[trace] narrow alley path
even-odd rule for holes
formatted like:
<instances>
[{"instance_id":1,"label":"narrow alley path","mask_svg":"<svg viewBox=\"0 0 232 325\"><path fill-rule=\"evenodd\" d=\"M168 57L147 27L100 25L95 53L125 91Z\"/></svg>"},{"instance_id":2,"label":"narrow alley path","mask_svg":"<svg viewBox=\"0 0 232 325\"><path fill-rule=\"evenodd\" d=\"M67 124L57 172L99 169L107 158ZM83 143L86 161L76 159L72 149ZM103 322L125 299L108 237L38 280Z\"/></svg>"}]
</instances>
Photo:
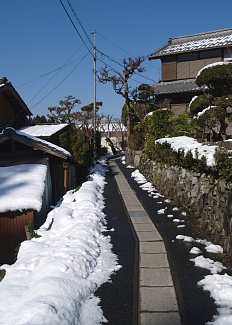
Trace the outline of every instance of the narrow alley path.
<instances>
[{"instance_id":1,"label":"narrow alley path","mask_svg":"<svg viewBox=\"0 0 232 325\"><path fill-rule=\"evenodd\" d=\"M148 192L142 190L139 185L131 178L131 174L134 169L128 168L118 159L114 161L120 169L119 173L127 180L128 184L134 192L150 218L161 235L167 252L168 260L173 280L182 322L183 325L202 325L211 320L216 313L215 305L208 292L197 286L197 282L201 280L208 272L207 270L194 267L192 262L189 259L189 251L191 247L191 243L175 240L177 234L185 234L197 238L198 234L194 233L188 221L182 231L170 219L158 214L157 211L161 208L166 208L168 213L172 213L175 218L181 218L181 211L173 211L173 206L169 203L165 202L165 198L160 198L158 202L148 195ZM137 308L136 303L139 291L138 282L139 252L133 234L133 228L129 221L129 214L126 210L111 170L106 178L107 184L105 190L106 205L105 212L107 216L109 230L112 226L116 231L109 233L112 237L113 250L119 257L119 263L124 266L112 279L112 283L105 284L98 290L104 314L110 324L116 324L120 325L127 324L137 324L136 313ZM152 318L146 320L142 320L141 325L155 324L152 320ZM160 322L159 325L173 325L169 318L165 323ZM178 323L177 318L174 322ZM161 272L165 270L161 268ZM155 298L153 298L155 306Z\"/></svg>"},{"instance_id":2,"label":"narrow alley path","mask_svg":"<svg viewBox=\"0 0 232 325\"><path fill-rule=\"evenodd\" d=\"M108 320L110 325L128 325L137 323L137 307L136 303L137 299L137 294L136 290L137 282L137 264L138 256L136 241L133 234L122 199L119 193L117 185L113 174L110 169L105 179L107 183L104 190L105 204L106 206L104 210L107 217L107 227L110 231L113 227L114 231L108 232L111 237L111 242L113 246L113 252L119 257L119 263L122 267L116 274L112 276L112 283L104 283L95 294L101 298L100 304L103 310L104 315Z\"/></svg>"}]
</instances>

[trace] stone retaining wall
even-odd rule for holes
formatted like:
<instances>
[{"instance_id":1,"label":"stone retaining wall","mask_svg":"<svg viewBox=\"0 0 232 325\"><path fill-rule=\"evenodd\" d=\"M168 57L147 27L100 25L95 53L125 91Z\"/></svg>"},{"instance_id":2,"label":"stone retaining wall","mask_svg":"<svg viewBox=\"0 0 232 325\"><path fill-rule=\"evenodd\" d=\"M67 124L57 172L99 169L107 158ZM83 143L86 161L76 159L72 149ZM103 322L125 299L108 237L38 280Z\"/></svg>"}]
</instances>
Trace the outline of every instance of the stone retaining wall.
<instances>
[{"instance_id":1,"label":"stone retaining wall","mask_svg":"<svg viewBox=\"0 0 232 325\"><path fill-rule=\"evenodd\" d=\"M141 154L141 152L128 150L126 154L126 162L138 168L148 181L152 182L157 189L165 196L172 200L173 203L189 213L192 218L197 221L203 231L211 236L214 243L222 245L226 253L232 258L232 183L229 183L222 179L216 179L211 176L194 172L177 166L170 166L162 165L150 160L145 159Z\"/></svg>"}]
</instances>

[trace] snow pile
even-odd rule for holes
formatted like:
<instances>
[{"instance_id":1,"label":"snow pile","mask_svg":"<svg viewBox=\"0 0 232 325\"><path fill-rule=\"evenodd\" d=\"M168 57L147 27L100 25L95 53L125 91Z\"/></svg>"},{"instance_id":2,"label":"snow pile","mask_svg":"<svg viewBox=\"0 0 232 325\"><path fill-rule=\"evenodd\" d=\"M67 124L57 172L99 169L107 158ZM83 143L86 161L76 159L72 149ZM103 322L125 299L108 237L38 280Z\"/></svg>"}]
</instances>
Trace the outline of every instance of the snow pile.
<instances>
[{"instance_id":1,"label":"snow pile","mask_svg":"<svg viewBox=\"0 0 232 325\"><path fill-rule=\"evenodd\" d=\"M202 280L197 284L203 287L203 289L209 291L211 296L215 301L215 302L218 307L218 315L214 316L214 321L207 324L222 325L231 325L232 323L232 277L226 274L223 275L215 274L212 275L208 275Z\"/></svg>"},{"instance_id":2,"label":"snow pile","mask_svg":"<svg viewBox=\"0 0 232 325\"><path fill-rule=\"evenodd\" d=\"M217 261L211 260L213 259L206 258L201 255L193 259L190 259L190 261L194 262L195 266L203 268L208 269L212 274L219 273L224 269L226 269L227 268L223 266L223 264Z\"/></svg>"},{"instance_id":3,"label":"snow pile","mask_svg":"<svg viewBox=\"0 0 232 325\"><path fill-rule=\"evenodd\" d=\"M203 156L206 158L206 162L208 166L213 166L215 165L215 161L214 156L217 146L212 145L212 146L202 144L193 138L186 136L178 136L180 137L163 138L156 140L156 142L161 144L166 142L170 144L172 149L176 151L180 150L179 149L183 150L185 154L189 151L191 151L193 158L197 159L196 154L196 149L198 153L198 157L200 160Z\"/></svg>"},{"instance_id":4,"label":"snow pile","mask_svg":"<svg viewBox=\"0 0 232 325\"><path fill-rule=\"evenodd\" d=\"M42 204L42 198L44 190L47 170L47 166L42 164L23 164L19 165L4 167L0 167L0 212L14 211L18 210L21 211L25 209L32 209L38 211L40 211Z\"/></svg>"},{"instance_id":5,"label":"snow pile","mask_svg":"<svg viewBox=\"0 0 232 325\"><path fill-rule=\"evenodd\" d=\"M192 242L195 240L190 236L182 235L178 235L177 234L176 239L183 240L185 242Z\"/></svg>"},{"instance_id":6,"label":"snow pile","mask_svg":"<svg viewBox=\"0 0 232 325\"><path fill-rule=\"evenodd\" d=\"M135 179L134 180L139 184L143 184L148 182L147 181L145 177L140 173L138 169L135 170L135 171L131 173L131 177Z\"/></svg>"},{"instance_id":7,"label":"snow pile","mask_svg":"<svg viewBox=\"0 0 232 325\"><path fill-rule=\"evenodd\" d=\"M110 237L102 234L106 231L105 224L103 190L105 183L104 177L106 170L105 166L97 164L90 177L77 192L71 190L63 197L63 201L49 213L46 222L37 232L42 237L22 242L17 261L12 266L2 265L1 269L6 269L6 275L0 285L0 297L1 301L0 310L0 324L8 325L33 324L41 325L48 324L58 325L62 324L71 325L75 324L86 325L95 325L105 321L102 310L99 306L99 298L95 297L94 293L101 284L109 280L110 275L121 267L117 265L117 258L111 251Z\"/></svg>"},{"instance_id":8,"label":"snow pile","mask_svg":"<svg viewBox=\"0 0 232 325\"><path fill-rule=\"evenodd\" d=\"M157 194L155 187L151 184L153 183L148 182L144 176L140 173L138 169L135 170L135 171L131 173L131 176L138 184L142 184L139 186L144 190L148 192L153 195L154 198L159 198L161 196L158 192Z\"/></svg>"},{"instance_id":9,"label":"snow pile","mask_svg":"<svg viewBox=\"0 0 232 325\"><path fill-rule=\"evenodd\" d=\"M189 253L192 254L197 254L195 255L200 254L203 252L197 247L192 247L192 248Z\"/></svg>"}]
</instances>

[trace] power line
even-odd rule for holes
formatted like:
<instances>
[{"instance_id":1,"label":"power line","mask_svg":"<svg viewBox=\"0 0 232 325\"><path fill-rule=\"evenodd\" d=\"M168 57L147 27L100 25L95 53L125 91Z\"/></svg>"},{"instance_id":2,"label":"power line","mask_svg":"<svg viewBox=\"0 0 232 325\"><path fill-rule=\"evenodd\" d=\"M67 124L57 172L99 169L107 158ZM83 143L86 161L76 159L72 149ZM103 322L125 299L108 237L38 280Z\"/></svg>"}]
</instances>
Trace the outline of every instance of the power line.
<instances>
[{"instance_id":1,"label":"power line","mask_svg":"<svg viewBox=\"0 0 232 325\"><path fill-rule=\"evenodd\" d=\"M52 90L39 101L33 106L32 107L31 109L35 108L38 104L39 104L45 99L54 91L70 76L83 61L87 56L89 53L87 52L82 58L80 62L70 71L66 77L62 79L62 81L57 84Z\"/></svg>"},{"instance_id":2,"label":"power line","mask_svg":"<svg viewBox=\"0 0 232 325\"><path fill-rule=\"evenodd\" d=\"M77 59L75 60L74 60L57 68L50 71L37 77L22 84L17 86L17 88L20 88L25 86L36 81L53 73L59 70L63 69L63 68L76 62L80 60Z\"/></svg>"},{"instance_id":3,"label":"power line","mask_svg":"<svg viewBox=\"0 0 232 325\"><path fill-rule=\"evenodd\" d=\"M29 101L28 103L30 104L43 90L43 89L47 87L47 86L58 74L60 70L56 69L57 70L56 72L45 84ZM65 62L62 66L62 68L66 66L68 63L78 51L79 51L82 46L81 44L81 47L76 50ZM75 62L77 61L76 59Z\"/></svg>"},{"instance_id":4,"label":"power line","mask_svg":"<svg viewBox=\"0 0 232 325\"><path fill-rule=\"evenodd\" d=\"M60 0L60 2L65 12L73 26L78 35L87 49L90 54L93 55L91 51L84 40L77 28L74 23L72 19L64 5L62 1L63 0Z\"/></svg>"},{"instance_id":5,"label":"power line","mask_svg":"<svg viewBox=\"0 0 232 325\"><path fill-rule=\"evenodd\" d=\"M67 0L69 6L73 14L78 22L87 38L90 43L93 48L94 46L85 29L83 25L78 17L76 12L71 4L70 0Z\"/></svg>"}]
</instances>

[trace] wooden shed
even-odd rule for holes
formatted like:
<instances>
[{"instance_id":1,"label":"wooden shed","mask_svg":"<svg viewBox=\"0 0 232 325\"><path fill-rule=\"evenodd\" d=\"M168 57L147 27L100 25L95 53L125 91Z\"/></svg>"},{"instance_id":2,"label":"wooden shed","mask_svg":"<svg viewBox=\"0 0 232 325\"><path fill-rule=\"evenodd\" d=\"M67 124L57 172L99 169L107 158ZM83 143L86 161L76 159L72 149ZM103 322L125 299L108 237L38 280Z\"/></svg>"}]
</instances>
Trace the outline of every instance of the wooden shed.
<instances>
[{"instance_id":1,"label":"wooden shed","mask_svg":"<svg viewBox=\"0 0 232 325\"><path fill-rule=\"evenodd\" d=\"M0 149L1 153L0 162L0 263L9 263L13 262L15 255L15 250L20 243L26 239L25 225L31 223L37 230L44 222L51 205L56 204L59 199L64 195L67 190L75 187L76 175L72 160L71 154L64 149L47 141L37 138L11 128L5 128L0 135ZM32 185L36 186L40 188L40 206L34 206L22 201L26 199L19 197ZM12 191L17 185L22 191L12 196ZM42 168L44 174L39 178L36 177L37 170ZM8 200L8 211L2 200L4 197ZM25 174L32 172L29 181ZM17 184L15 179L21 175L21 179ZM24 173L20 170L23 168ZM35 173L33 177L33 170Z\"/></svg>"}]
</instances>

